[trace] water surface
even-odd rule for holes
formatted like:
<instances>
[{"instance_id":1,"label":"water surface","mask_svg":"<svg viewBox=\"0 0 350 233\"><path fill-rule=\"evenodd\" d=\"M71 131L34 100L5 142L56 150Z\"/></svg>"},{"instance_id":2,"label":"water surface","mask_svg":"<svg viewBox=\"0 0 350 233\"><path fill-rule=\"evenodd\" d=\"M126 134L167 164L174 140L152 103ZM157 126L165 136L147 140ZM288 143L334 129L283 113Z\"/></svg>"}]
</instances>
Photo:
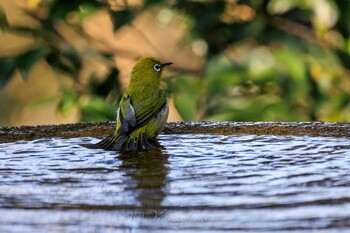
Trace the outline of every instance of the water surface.
<instances>
[{"instance_id":1,"label":"water surface","mask_svg":"<svg viewBox=\"0 0 350 233\"><path fill-rule=\"evenodd\" d=\"M305 232L315 231L320 232L347 232L350 227L350 138L318 137L227 135L186 135L160 135L160 143L166 148L162 151L132 154L122 154L100 150L93 150L80 147L79 143L97 142L96 138L73 138L69 139L51 138L0 144L0 232L117 232L177 232L181 230L188 232L220 232L224 231L259 232L288 232L292 231Z\"/></svg>"}]
</instances>

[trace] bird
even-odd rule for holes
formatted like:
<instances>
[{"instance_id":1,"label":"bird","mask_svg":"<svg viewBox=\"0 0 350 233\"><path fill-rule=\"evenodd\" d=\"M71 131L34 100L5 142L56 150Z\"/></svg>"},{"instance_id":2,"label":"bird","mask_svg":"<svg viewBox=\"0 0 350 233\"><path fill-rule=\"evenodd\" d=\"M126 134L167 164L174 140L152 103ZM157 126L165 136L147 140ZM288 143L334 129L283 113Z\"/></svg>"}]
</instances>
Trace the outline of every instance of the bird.
<instances>
[{"instance_id":1,"label":"bird","mask_svg":"<svg viewBox=\"0 0 350 233\"><path fill-rule=\"evenodd\" d=\"M174 64L170 62L164 63L153 57L144 57L137 61L132 70L129 85L123 94L121 98L117 112L117 122L115 131L96 144L82 145L88 148L95 149L101 149L126 152L131 151L135 151L156 150L160 148L160 144L156 140L157 136L161 133L164 128L167 121L169 111L168 100L164 91L161 87L161 78L165 67Z\"/></svg>"}]
</instances>

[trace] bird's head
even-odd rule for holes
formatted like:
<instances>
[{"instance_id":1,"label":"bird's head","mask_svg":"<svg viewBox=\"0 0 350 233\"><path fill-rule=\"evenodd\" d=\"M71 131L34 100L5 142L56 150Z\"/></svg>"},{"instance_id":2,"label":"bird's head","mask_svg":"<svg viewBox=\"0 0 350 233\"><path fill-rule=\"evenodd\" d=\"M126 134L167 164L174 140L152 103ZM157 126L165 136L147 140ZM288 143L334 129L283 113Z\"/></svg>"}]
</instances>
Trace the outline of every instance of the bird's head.
<instances>
[{"instance_id":1,"label":"bird's head","mask_svg":"<svg viewBox=\"0 0 350 233\"><path fill-rule=\"evenodd\" d=\"M164 68L172 64L171 62L165 63L163 63L159 60L155 58L151 57L143 57L136 63L132 71L131 76L131 81L130 79L131 84L135 83L143 85L160 85L160 81Z\"/></svg>"}]
</instances>

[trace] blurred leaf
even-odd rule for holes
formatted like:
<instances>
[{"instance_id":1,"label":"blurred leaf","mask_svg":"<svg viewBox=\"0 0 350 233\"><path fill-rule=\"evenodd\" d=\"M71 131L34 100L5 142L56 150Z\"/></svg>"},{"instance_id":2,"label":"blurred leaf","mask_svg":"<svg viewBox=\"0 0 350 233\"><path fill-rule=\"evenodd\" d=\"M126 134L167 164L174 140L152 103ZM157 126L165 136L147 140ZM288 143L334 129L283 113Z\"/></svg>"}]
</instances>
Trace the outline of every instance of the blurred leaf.
<instances>
[{"instance_id":1,"label":"blurred leaf","mask_svg":"<svg viewBox=\"0 0 350 233\"><path fill-rule=\"evenodd\" d=\"M221 95L226 93L234 87L242 82L242 77L239 76L239 68L230 66L221 59L222 57L218 56L210 59L207 66L208 72L204 79L206 80L207 84L206 90L211 98L217 95Z\"/></svg>"},{"instance_id":2,"label":"blurred leaf","mask_svg":"<svg viewBox=\"0 0 350 233\"><path fill-rule=\"evenodd\" d=\"M55 69L62 72L67 74L74 78L78 78L76 76L82 65L81 60L77 51L73 49L68 51L64 51L64 53L61 53L63 52L52 49L50 53L46 56L46 61Z\"/></svg>"},{"instance_id":3,"label":"blurred leaf","mask_svg":"<svg viewBox=\"0 0 350 233\"><path fill-rule=\"evenodd\" d=\"M94 0L71 0L69 1L55 0L51 6L50 9L50 18L54 20L60 19L64 19L70 12L76 11L83 5L91 7L99 7L103 6L102 2L101 2Z\"/></svg>"},{"instance_id":4,"label":"blurred leaf","mask_svg":"<svg viewBox=\"0 0 350 233\"><path fill-rule=\"evenodd\" d=\"M301 53L300 55L295 48L293 51L291 48L286 47L282 47L282 48L275 50L274 53L275 56L278 61L282 66L281 68L287 73L291 75L294 79L299 80L305 80L306 73L305 71L306 69L302 59Z\"/></svg>"},{"instance_id":5,"label":"blurred leaf","mask_svg":"<svg viewBox=\"0 0 350 233\"><path fill-rule=\"evenodd\" d=\"M35 47L37 48L32 48L27 51L21 53L17 55L10 57L1 58L0 61L0 89L5 87L6 85L9 81L13 74L16 69L18 69L21 74L22 77L25 81L28 77L28 75L32 66L45 56L45 48L39 47Z\"/></svg>"},{"instance_id":6,"label":"blurred leaf","mask_svg":"<svg viewBox=\"0 0 350 233\"><path fill-rule=\"evenodd\" d=\"M16 58L17 66L21 75L24 80L27 80L29 72L33 65L36 63L46 55L47 51L44 47L35 47L37 48L33 48L21 54Z\"/></svg>"},{"instance_id":7,"label":"blurred leaf","mask_svg":"<svg viewBox=\"0 0 350 233\"><path fill-rule=\"evenodd\" d=\"M114 56L114 54L109 52L102 52L104 51L100 52L100 55L104 58L109 60L113 60Z\"/></svg>"},{"instance_id":8,"label":"blurred leaf","mask_svg":"<svg viewBox=\"0 0 350 233\"><path fill-rule=\"evenodd\" d=\"M73 67L67 59L65 59L62 55L50 53L46 56L46 60L53 68L66 74L71 75L76 73L74 68Z\"/></svg>"},{"instance_id":9,"label":"blurred leaf","mask_svg":"<svg viewBox=\"0 0 350 233\"><path fill-rule=\"evenodd\" d=\"M232 72L227 72L223 71L215 74L216 75L213 74L208 77L208 89L207 87L208 92L212 97L218 94L223 94L225 93L232 88L235 83L236 85L239 80Z\"/></svg>"},{"instance_id":10,"label":"blurred leaf","mask_svg":"<svg viewBox=\"0 0 350 233\"><path fill-rule=\"evenodd\" d=\"M176 93L178 94L174 96L174 104L176 108L185 121L190 121L195 120L196 115L197 111L197 107L196 100L198 98L191 98L191 95L189 95L185 93Z\"/></svg>"},{"instance_id":11,"label":"blurred leaf","mask_svg":"<svg viewBox=\"0 0 350 233\"><path fill-rule=\"evenodd\" d=\"M183 75L185 76L179 76L173 79L165 79L164 82L166 82L168 87L168 92L172 93L176 93L174 96L174 103L176 108L184 120L188 121L195 120L198 110L197 102L201 96L199 94L202 88L199 81L198 77Z\"/></svg>"},{"instance_id":12,"label":"blurred leaf","mask_svg":"<svg viewBox=\"0 0 350 233\"><path fill-rule=\"evenodd\" d=\"M17 67L16 59L13 57L7 57L5 58L0 58L0 90L4 88L8 83L12 77Z\"/></svg>"},{"instance_id":13,"label":"blurred leaf","mask_svg":"<svg viewBox=\"0 0 350 233\"><path fill-rule=\"evenodd\" d=\"M77 10L81 2L80 0L73 0L69 1L55 0L51 6L50 11L50 18L54 19L52 20L59 19L64 19L68 13Z\"/></svg>"},{"instance_id":14,"label":"blurred leaf","mask_svg":"<svg viewBox=\"0 0 350 233\"><path fill-rule=\"evenodd\" d=\"M3 32L4 31L10 27L5 13L0 7L0 28Z\"/></svg>"},{"instance_id":15,"label":"blurred leaf","mask_svg":"<svg viewBox=\"0 0 350 233\"><path fill-rule=\"evenodd\" d=\"M337 50L336 53L339 57L341 61L343 66L350 70L350 54L347 52L339 50Z\"/></svg>"},{"instance_id":16,"label":"blurred leaf","mask_svg":"<svg viewBox=\"0 0 350 233\"><path fill-rule=\"evenodd\" d=\"M56 97L52 97L42 98L34 101L29 104L29 108L32 110L36 110L34 109L44 107L51 105L51 106L55 104L56 102L57 104L57 97L55 96Z\"/></svg>"},{"instance_id":17,"label":"blurred leaf","mask_svg":"<svg viewBox=\"0 0 350 233\"><path fill-rule=\"evenodd\" d=\"M14 25L15 26L11 26L10 30L13 32L18 34L31 35L35 37L46 37L48 33L48 31L46 31L41 28L31 28L26 26Z\"/></svg>"},{"instance_id":18,"label":"blurred leaf","mask_svg":"<svg viewBox=\"0 0 350 233\"><path fill-rule=\"evenodd\" d=\"M95 95L103 96L107 96L110 92L110 91L114 89L118 94L119 95L121 95L120 85L118 79L119 72L114 66L111 70L111 71L102 82L98 82L94 80L92 80L90 84L91 92Z\"/></svg>"},{"instance_id":19,"label":"blurred leaf","mask_svg":"<svg viewBox=\"0 0 350 233\"><path fill-rule=\"evenodd\" d=\"M64 51L64 53L62 55L70 61L74 68L75 72L76 73L81 69L82 65L81 57L79 52L73 47L70 47L70 49Z\"/></svg>"},{"instance_id":20,"label":"blurred leaf","mask_svg":"<svg viewBox=\"0 0 350 233\"><path fill-rule=\"evenodd\" d=\"M146 7L151 7L160 3L164 3L164 0L145 0L144 5Z\"/></svg>"},{"instance_id":21,"label":"blurred leaf","mask_svg":"<svg viewBox=\"0 0 350 233\"><path fill-rule=\"evenodd\" d=\"M340 17L337 23L337 27L339 28L339 32L343 35L344 38L349 37L350 29L350 1L339 0L335 0L336 5L337 4L339 12L340 10L339 17Z\"/></svg>"},{"instance_id":22,"label":"blurred leaf","mask_svg":"<svg viewBox=\"0 0 350 233\"><path fill-rule=\"evenodd\" d=\"M107 119L110 120L115 120L116 118L116 110L118 109L111 104L112 103L106 102L105 98L98 97L96 96L92 96L87 102L83 104L82 109L82 118L81 120L85 122L94 121L102 121Z\"/></svg>"},{"instance_id":23,"label":"blurred leaf","mask_svg":"<svg viewBox=\"0 0 350 233\"><path fill-rule=\"evenodd\" d=\"M86 18L90 16L94 13L99 9L100 5L95 5L84 3L79 7L79 11L77 15L79 16L79 22L81 22ZM98 1L93 1L96 2Z\"/></svg>"},{"instance_id":24,"label":"blurred leaf","mask_svg":"<svg viewBox=\"0 0 350 233\"><path fill-rule=\"evenodd\" d=\"M65 116L66 115L70 114L69 113L73 108L73 107L77 106L78 101L79 97L76 92L75 92L72 90L65 89L62 94L61 98L58 105L59 113Z\"/></svg>"},{"instance_id":25,"label":"blurred leaf","mask_svg":"<svg viewBox=\"0 0 350 233\"><path fill-rule=\"evenodd\" d=\"M114 31L118 30L120 28L126 24L128 24L135 18L136 14L133 10L126 8L126 9L118 11L109 11L109 13L112 23L113 23Z\"/></svg>"}]
</instances>

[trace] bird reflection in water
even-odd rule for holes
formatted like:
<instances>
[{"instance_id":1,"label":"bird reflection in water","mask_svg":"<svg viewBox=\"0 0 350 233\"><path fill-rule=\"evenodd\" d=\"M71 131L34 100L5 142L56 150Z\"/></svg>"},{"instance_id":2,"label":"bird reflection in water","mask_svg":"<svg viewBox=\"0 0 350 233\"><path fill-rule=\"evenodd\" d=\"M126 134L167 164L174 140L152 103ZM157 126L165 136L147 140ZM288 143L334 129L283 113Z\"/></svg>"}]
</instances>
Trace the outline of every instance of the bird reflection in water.
<instances>
[{"instance_id":1,"label":"bird reflection in water","mask_svg":"<svg viewBox=\"0 0 350 233\"><path fill-rule=\"evenodd\" d=\"M117 159L121 160L122 162L120 169L124 170L126 176L131 177L131 182L127 184L127 188L135 191L135 197L138 201L139 209L135 210L140 216L137 217L156 218L158 214L162 212L162 202L166 195L165 191L166 187L166 179L168 172L168 155L165 150L148 150L150 151L120 153Z\"/></svg>"}]
</instances>

